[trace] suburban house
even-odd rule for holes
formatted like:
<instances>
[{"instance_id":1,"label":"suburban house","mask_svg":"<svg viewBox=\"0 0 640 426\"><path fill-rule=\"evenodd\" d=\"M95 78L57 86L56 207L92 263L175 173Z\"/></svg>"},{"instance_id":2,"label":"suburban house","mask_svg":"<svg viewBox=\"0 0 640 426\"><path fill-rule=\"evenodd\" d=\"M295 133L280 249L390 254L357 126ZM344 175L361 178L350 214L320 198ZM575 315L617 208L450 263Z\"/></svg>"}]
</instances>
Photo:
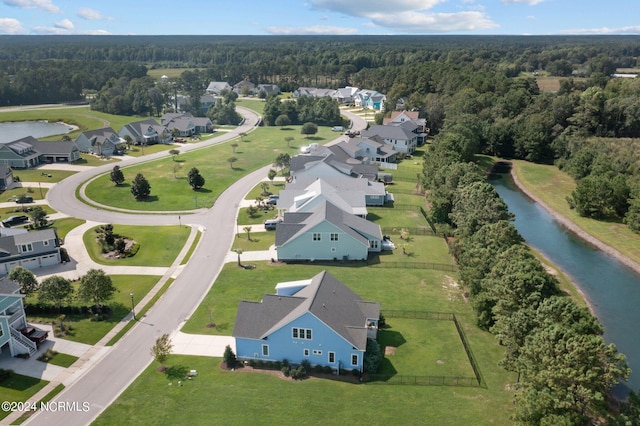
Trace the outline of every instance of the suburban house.
<instances>
[{"instance_id":1,"label":"suburban house","mask_svg":"<svg viewBox=\"0 0 640 426\"><path fill-rule=\"evenodd\" d=\"M276 240L275 244L279 261L324 260L364 260L368 258L369 252L380 252L382 235L380 226L362 218L346 212L328 201L324 201L306 212L285 212L282 221L276 228Z\"/></svg>"},{"instance_id":2,"label":"suburban house","mask_svg":"<svg viewBox=\"0 0 640 426\"><path fill-rule=\"evenodd\" d=\"M210 82L207 88L206 89L206 93L209 94L217 95L221 95L223 91L230 91L234 88L226 82L216 81L214 82Z\"/></svg>"},{"instance_id":3,"label":"suburban house","mask_svg":"<svg viewBox=\"0 0 640 426\"><path fill-rule=\"evenodd\" d=\"M13 229L9 231L2 228L0 235L0 275L7 274L16 266L21 266L27 269L32 270L42 267L55 265L61 263L61 258L59 248L59 240L55 229L50 229L52 228L28 232L24 230Z\"/></svg>"},{"instance_id":4,"label":"suburban house","mask_svg":"<svg viewBox=\"0 0 640 426\"><path fill-rule=\"evenodd\" d=\"M233 86L233 91L240 95L252 95L256 93L256 85L248 80L244 79Z\"/></svg>"},{"instance_id":5,"label":"suburban house","mask_svg":"<svg viewBox=\"0 0 640 426\"><path fill-rule=\"evenodd\" d=\"M196 117L189 113L169 113L163 115L161 119L161 123L169 133L173 133L174 128L178 130L180 136L190 136L196 133L209 133L213 131L213 125L210 119L206 117Z\"/></svg>"},{"instance_id":6,"label":"suburban house","mask_svg":"<svg viewBox=\"0 0 640 426\"><path fill-rule=\"evenodd\" d=\"M264 92L266 96L274 95L278 95L282 92L278 85L274 84L259 84L256 89L256 93Z\"/></svg>"},{"instance_id":7,"label":"suburban house","mask_svg":"<svg viewBox=\"0 0 640 426\"><path fill-rule=\"evenodd\" d=\"M29 136L10 142L0 144L0 163L5 164L13 168L32 168L42 163L40 153L34 148L37 143L37 140L30 136Z\"/></svg>"},{"instance_id":8,"label":"suburban house","mask_svg":"<svg viewBox=\"0 0 640 426\"><path fill-rule=\"evenodd\" d=\"M367 340L376 338L381 304L364 300L328 272L323 271L310 279L276 284L276 294L265 294L260 302L243 301L239 303L233 335L236 341L236 355L239 360L281 361L285 359L294 364L298 364L307 359L311 365L329 366L338 373L342 370L356 370L362 372Z\"/></svg>"},{"instance_id":9,"label":"suburban house","mask_svg":"<svg viewBox=\"0 0 640 426\"><path fill-rule=\"evenodd\" d=\"M393 111L390 117L383 119L383 125L398 125L407 122L413 123L416 129L412 128L412 132L418 134L418 146L423 145L426 141L430 129L426 127L426 119L422 118L419 118L419 111L406 111Z\"/></svg>"},{"instance_id":10,"label":"suburban house","mask_svg":"<svg viewBox=\"0 0 640 426\"><path fill-rule=\"evenodd\" d=\"M0 190L4 190L10 187L14 183L13 176L13 171L11 167L4 163L0 163Z\"/></svg>"},{"instance_id":11,"label":"suburban house","mask_svg":"<svg viewBox=\"0 0 640 426\"><path fill-rule=\"evenodd\" d=\"M308 87L300 87L293 92L293 96L296 98L303 96L324 97L330 96L336 91L333 89L324 89Z\"/></svg>"},{"instance_id":12,"label":"suburban house","mask_svg":"<svg viewBox=\"0 0 640 426\"><path fill-rule=\"evenodd\" d=\"M380 111L382 111L386 97L385 95L373 90L359 90L354 96L354 104L365 109L370 109Z\"/></svg>"},{"instance_id":13,"label":"suburban house","mask_svg":"<svg viewBox=\"0 0 640 426\"><path fill-rule=\"evenodd\" d=\"M280 216L285 212L309 212L316 206L327 201L346 212L366 219L367 211L365 204L365 196L364 192L359 190L343 189L339 190L321 178L318 178L305 187L298 189L293 189L287 188L280 191L277 206Z\"/></svg>"},{"instance_id":14,"label":"suburban house","mask_svg":"<svg viewBox=\"0 0 640 426\"><path fill-rule=\"evenodd\" d=\"M343 104L349 104L354 103L355 99L354 98L359 89L355 87L347 86L346 87L337 89L331 94L331 98L335 99L338 103Z\"/></svg>"},{"instance_id":15,"label":"suburban house","mask_svg":"<svg viewBox=\"0 0 640 426\"><path fill-rule=\"evenodd\" d=\"M59 162L70 163L80 159L80 151L75 142L70 140L64 141L52 141L48 142L35 140L34 147L41 155L41 162L46 163L61 163Z\"/></svg>"},{"instance_id":16,"label":"suburban house","mask_svg":"<svg viewBox=\"0 0 640 426\"><path fill-rule=\"evenodd\" d=\"M14 282L5 277L0 278L0 352L4 352L7 348L12 356L16 356L26 354L29 356L33 355L37 350L37 343L47 338L47 332L43 331L31 326L27 323L23 303L24 294L20 294L20 287ZM28 333L31 339L23 334Z\"/></svg>"},{"instance_id":17,"label":"suburban house","mask_svg":"<svg viewBox=\"0 0 640 426\"><path fill-rule=\"evenodd\" d=\"M102 156L110 156L117 150L119 145L125 143L125 140L120 137L111 127L82 132L76 140L75 143L80 152L89 153Z\"/></svg>"},{"instance_id":18,"label":"suburban house","mask_svg":"<svg viewBox=\"0 0 640 426\"><path fill-rule=\"evenodd\" d=\"M395 125L373 125L368 129L363 131L361 136L384 142L384 143L392 146L398 152L406 154L413 154L417 147L418 143L418 134L414 133L416 125L410 122L405 122Z\"/></svg>"},{"instance_id":19,"label":"suburban house","mask_svg":"<svg viewBox=\"0 0 640 426\"><path fill-rule=\"evenodd\" d=\"M201 96L200 97L200 111L204 114L213 106L215 106L217 99L214 95L206 94Z\"/></svg>"},{"instance_id":20,"label":"suburban house","mask_svg":"<svg viewBox=\"0 0 640 426\"><path fill-rule=\"evenodd\" d=\"M380 182L367 179L362 177L358 178L343 176L332 178L322 178L322 181L332 186L338 191L348 192L353 191L363 192L365 199L365 206L382 206L392 196L387 191L385 185ZM303 191L319 178L312 177L299 177L294 181L287 183L284 190L280 191L280 199L285 200L284 191ZM281 205L279 200L278 205Z\"/></svg>"},{"instance_id":21,"label":"suburban house","mask_svg":"<svg viewBox=\"0 0 640 426\"><path fill-rule=\"evenodd\" d=\"M290 171L291 175L294 180L299 177L305 177L326 178L346 176L357 177L364 177L371 180L377 180L379 170L377 165L371 164L365 164L358 159L353 157L354 153L352 147L338 144L336 145L315 147L309 154L304 154L293 156L290 162Z\"/></svg>"},{"instance_id":22,"label":"suburban house","mask_svg":"<svg viewBox=\"0 0 640 426\"><path fill-rule=\"evenodd\" d=\"M121 138L125 139L128 135L134 144L139 145L148 145L160 143L167 144L172 142L172 137L170 133L163 125L159 124L153 119L142 120L144 121L132 122L122 127L118 133Z\"/></svg>"},{"instance_id":23,"label":"suburban house","mask_svg":"<svg viewBox=\"0 0 640 426\"><path fill-rule=\"evenodd\" d=\"M391 145L387 144L377 136L370 138L358 136L339 143L338 145L342 147L349 147L349 150L354 153L354 157L366 164L371 164L372 162L381 163L396 163L396 149Z\"/></svg>"}]
</instances>

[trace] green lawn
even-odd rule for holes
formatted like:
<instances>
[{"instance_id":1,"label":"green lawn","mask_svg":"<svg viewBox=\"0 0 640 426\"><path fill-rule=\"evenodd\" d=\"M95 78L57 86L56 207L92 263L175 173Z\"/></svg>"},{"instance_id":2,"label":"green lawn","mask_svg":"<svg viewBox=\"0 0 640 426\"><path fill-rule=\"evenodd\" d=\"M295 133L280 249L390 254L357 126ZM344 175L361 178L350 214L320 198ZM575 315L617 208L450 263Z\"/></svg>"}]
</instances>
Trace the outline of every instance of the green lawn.
<instances>
[{"instance_id":1,"label":"green lawn","mask_svg":"<svg viewBox=\"0 0 640 426\"><path fill-rule=\"evenodd\" d=\"M17 187L5 190L2 192L0 201L3 202L13 201L14 196L18 197L25 194L32 197L34 201L35 200L41 200L45 198L48 190L47 188L39 188L37 184L36 186L22 187ZM21 205L16 203L16 206L20 207ZM28 203L23 206L29 207Z\"/></svg>"},{"instance_id":2,"label":"green lawn","mask_svg":"<svg viewBox=\"0 0 640 426\"><path fill-rule=\"evenodd\" d=\"M24 206L16 203L15 207L9 207L0 209L0 217L5 218L16 215L25 215L29 216L29 212L36 206L33 204L25 204ZM47 205L38 205L48 214L52 214L57 212Z\"/></svg>"},{"instance_id":3,"label":"green lawn","mask_svg":"<svg viewBox=\"0 0 640 426\"><path fill-rule=\"evenodd\" d=\"M256 200L257 196L265 199L269 197L262 195L262 185L258 183L245 197L245 199L250 200ZM278 194L282 190L283 190L285 186L285 182L280 181L272 182L265 182L269 184L268 191L274 194Z\"/></svg>"},{"instance_id":4,"label":"green lawn","mask_svg":"<svg viewBox=\"0 0 640 426\"><path fill-rule=\"evenodd\" d=\"M299 146L313 142L324 143L334 138L336 134L325 127L320 128L318 134L304 139L300 133L300 126L289 126L290 130L284 130L274 127L261 127L250 133L240 142L240 138L233 140L239 144L234 154L229 142L179 155L175 163L170 157L149 163L141 164L123 169L127 183L116 188L110 180L108 173L92 181L86 188L86 195L90 199L103 204L120 208L147 211L165 211L188 210L205 207L211 207L219 194L231 184L247 173L263 166L281 153L286 152L292 155L298 152ZM142 173L151 185L151 195L144 201L136 201L130 193L130 182L137 173ZM188 172L193 167L198 168L205 181L205 186L197 191L192 191L186 180ZM284 138L289 135L293 136L297 139L288 148ZM226 160L233 156L239 160L231 166Z\"/></svg>"},{"instance_id":5,"label":"green lawn","mask_svg":"<svg viewBox=\"0 0 640 426\"><path fill-rule=\"evenodd\" d=\"M63 218L54 220L51 226L52 228L56 228L57 234L60 239L64 239L68 233L68 232L77 227L85 223L85 220L68 217L69 218Z\"/></svg>"},{"instance_id":6,"label":"green lawn","mask_svg":"<svg viewBox=\"0 0 640 426\"><path fill-rule=\"evenodd\" d=\"M243 232L242 227L246 225L250 225L263 224L265 220L275 218L277 215L277 210L273 209L267 210L258 209L252 217L248 213L248 208L240 208L238 214L238 218L239 232Z\"/></svg>"},{"instance_id":7,"label":"green lawn","mask_svg":"<svg viewBox=\"0 0 640 426\"><path fill-rule=\"evenodd\" d=\"M71 355L57 352L53 351L54 352L48 352L44 355L37 359L40 361L67 368L69 367L79 359L78 357Z\"/></svg>"},{"instance_id":8,"label":"green lawn","mask_svg":"<svg viewBox=\"0 0 640 426\"><path fill-rule=\"evenodd\" d=\"M182 260L181 264L183 265L187 264L190 258L197 247L200 241L202 236L202 231L198 230L193 242L191 246L186 254Z\"/></svg>"},{"instance_id":9,"label":"green lawn","mask_svg":"<svg viewBox=\"0 0 640 426\"><path fill-rule=\"evenodd\" d=\"M592 219L580 217L576 211L569 208L566 198L575 188L575 182L571 177L554 166L534 164L523 161L513 161L518 180L530 191L545 202L549 207L575 223L586 232L608 245L618 250L636 262L640 264L640 235L633 232L625 225L621 223L599 221Z\"/></svg>"},{"instance_id":10,"label":"green lawn","mask_svg":"<svg viewBox=\"0 0 640 426\"><path fill-rule=\"evenodd\" d=\"M399 205L397 208L391 207L367 207L368 212L367 219L379 225L384 228L395 228L399 229L404 228L425 228L430 229L430 226L420 211L418 206L415 205L408 209L403 208Z\"/></svg>"},{"instance_id":11,"label":"green lawn","mask_svg":"<svg viewBox=\"0 0 640 426\"><path fill-rule=\"evenodd\" d=\"M199 373L194 379L185 381L179 387L176 380L156 371L157 364L153 362L93 424L98 425L131 424L207 424L219 416L227 424L273 425L306 424L344 425L383 424L414 425L422 424L443 425L512 425L509 415L513 408L511 392L506 392L503 387L483 389L479 388L424 386L401 386L354 384L314 378L300 381L287 380L264 373L233 372L220 370L220 358L182 356L172 355L167 364L175 368L169 371L196 369Z\"/></svg>"},{"instance_id":12,"label":"green lawn","mask_svg":"<svg viewBox=\"0 0 640 426\"><path fill-rule=\"evenodd\" d=\"M172 264L186 242L190 233L190 228L179 226L147 227L141 226L114 225L114 233L135 241L140 245L140 249L135 256L119 259L108 259L102 256L100 245L95 241L97 235L94 228L87 231L83 236L83 240L89 254L94 261L103 265L136 266L168 267Z\"/></svg>"},{"instance_id":13,"label":"green lawn","mask_svg":"<svg viewBox=\"0 0 640 426\"><path fill-rule=\"evenodd\" d=\"M72 163L74 165L95 167L110 163L116 163L122 160L118 157L102 158L95 156L87 154L83 154L80 159Z\"/></svg>"},{"instance_id":14,"label":"green lawn","mask_svg":"<svg viewBox=\"0 0 640 426\"><path fill-rule=\"evenodd\" d=\"M12 377L4 381L0 382L0 401L21 402L26 401L48 384L48 382L43 380L38 379L17 374L14 374ZM0 410L0 421L10 414L10 411L9 411Z\"/></svg>"},{"instance_id":15,"label":"green lawn","mask_svg":"<svg viewBox=\"0 0 640 426\"><path fill-rule=\"evenodd\" d=\"M145 275L111 275L114 285L118 291L114 294L114 298L106 304L112 308L113 312L110 318L104 321L92 321L90 315L76 314L67 316L64 323L73 329L65 338L72 341L94 345L130 312L131 306L130 293L134 293L135 300L141 300L157 282L160 277ZM43 315L31 315L27 309L27 315L30 321L36 323L51 323L56 320L59 314ZM37 303L37 292L26 298L25 304ZM74 301L72 305L81 306L80 302ZM73 286L78 286L76 281Z\"/></svg>"},{"instance_id":16,"label":"green lawn","mask_svg":"<svg viewBox=\"0 0 640 426\"><path fill-rule=\"evenodd\" d=\"M20 169L13 172L14 177L18 177L23 182L33 182L56 183L78 172L63 170L47 170L43 171L39 169Z\"/></svg>"},{"instance_id":17,"label":"green lawn","mask_svg":"<svg viewBox=\"0 0 640 426\"><path fill-rule=\"evenodd\" d=\"M451 256L447 245L442 237L430 235L411 235L405 240L401 239L398 233L389 233L389 235L397 248L392 251L384 251L370 259L371 263L400 262L409 262L432 263L451 265L456 264ZM406 254L403 254L402 245L406 245L405 250Z\"/></svg>"},{"instance_id":18,"label":"green lawn","mask_svg":"<svg viewBox=\"0 0 640 426\"><path fill-rule=\"evenodd\" d=\"M247 234L241 226L239 229L239 233L233 241L232 250L241 249L244 251L253 251L268 250L271 245L275 244L275 231L261 232L250 232L251 241L247 240Z\"/></svg>"}]
</instances>

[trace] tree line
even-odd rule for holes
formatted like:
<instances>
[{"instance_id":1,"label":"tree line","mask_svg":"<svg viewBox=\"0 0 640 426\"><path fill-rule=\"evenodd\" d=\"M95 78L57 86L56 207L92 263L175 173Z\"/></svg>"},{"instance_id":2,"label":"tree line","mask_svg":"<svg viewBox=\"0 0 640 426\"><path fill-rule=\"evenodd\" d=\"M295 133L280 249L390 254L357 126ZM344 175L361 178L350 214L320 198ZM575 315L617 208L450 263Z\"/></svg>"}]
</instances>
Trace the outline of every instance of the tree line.
<instances>
[{"instance_id":1,"label":"tree line","mask_svg":"<svg viewBox=\"0 0 640 426\"><path fill-rule=\"evenodd\" d=\"M476 164L466 161L458 151L451 150L444 133L433 141L425 156L422 184L426 190L432 218L450 238L450 248L459 265L460 277L475 313L478 326L491 332L505 351L501 364L506 370L517 373L517 383L513 385L515 396L515 421L524 424L594 424L607 417L614 421L608 406L607 399L613 387L621 380L626 380L631 372L624 357L613 344L604 344L602 324L587 310L560 293L557 279L547 271L533 255L512 223L512 214Z\"/></svg>"}]
</instances>

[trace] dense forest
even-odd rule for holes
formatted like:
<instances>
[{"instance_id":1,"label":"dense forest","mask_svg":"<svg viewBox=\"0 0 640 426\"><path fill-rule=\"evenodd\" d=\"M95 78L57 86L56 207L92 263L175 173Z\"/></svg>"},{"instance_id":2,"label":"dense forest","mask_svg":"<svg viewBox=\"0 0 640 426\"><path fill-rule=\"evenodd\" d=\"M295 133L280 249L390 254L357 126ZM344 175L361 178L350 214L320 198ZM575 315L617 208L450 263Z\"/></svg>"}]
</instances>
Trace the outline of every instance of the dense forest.
<instances>
[{"instance_id":1,"label":"dense forest","mask_svg":"<svg viewBox=\"0 0 640 426\"><path fill-rule=\"evenodd\" d=\"M566 201L582 215L608 221L623 221L640 233L640 78L612 78L617 69L640 68L640 36L539 37L459 36L238 37L172 36L162 37L0 36L0 105L78 100L89 91L95 91L92 107L106 112L157 116L177 92L197 101L210 81L276 83L286 92L305 86L338 88L347 85L379 91L387 95L385 115L402 99L406 108L420 111L432 132L421 181L426 191L431 220L452 239L452 252L460 267L460 275L480 326L492 332L506 351L501 365L519 375L516 420L526 424L594 424L607 417L607 395L613 385L629 374L624 358L602 340L602 327L588 311L559 295L557 283L532 255L511 223L512 216L472 160L479 153L557 165L577 180L577 188ZM334 101L309 99L292 103L270 98L265 106L266 125L309 122L312 116L317 124L335 123L340 113ZM214 121L233 120L233 96L226 96L207 112ZM185 68L180 77L163 84L146 75L148 68ZM539 76L560 78L558 90L540 90ZM632 405L623 406L623 413L637 413L638 398L632 393ZM611 424L634 424L633 414L623 414Z\"/></svg>"}]
</instances>

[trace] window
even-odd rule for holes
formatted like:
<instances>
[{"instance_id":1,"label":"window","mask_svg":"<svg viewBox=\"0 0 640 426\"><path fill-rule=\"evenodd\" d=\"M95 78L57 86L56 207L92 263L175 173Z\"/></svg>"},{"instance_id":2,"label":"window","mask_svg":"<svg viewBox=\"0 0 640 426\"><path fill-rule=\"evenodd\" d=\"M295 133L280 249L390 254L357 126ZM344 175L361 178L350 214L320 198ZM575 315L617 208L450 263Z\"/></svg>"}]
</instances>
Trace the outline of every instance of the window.
<instances>
[{"instance_id":1,"label":"window","mask_svg":"<svg viewBox=\"0 0 640 426\"><path fill-rule=\"evenodd\" d=\"M43 245L46 246L50 245L49 244L49 240L45 240L44 242L43 240Z\"/></svg>"},{"instance_id":2,"label":"window","mask_svg":"<svg viewBox=\"0 0 640 426\"><path fill-rule=\"evenodd\" d=\"M328 362L332 364L335 363L335 352L328 352Z\"/></svg>"},{"instance_id":3,"label":"window","mask_svg":"<svg viewBox=\"0 0 640 426\"><path fill-rule=\"evenodd\" d=\"M321 241L321 234L319 233L313 233L313 241Z\"/></svg>"},{"instance_id":4,"label":"window","mask_svg":"<svg viewBox=\"0 0 640 426\"><path fill-rule=\"evenodd\" d=\"M311 329L299 328L296 327L292 328L292 337L295 339L302 339L311 340L312 338L312 331Z\"/></svg>"},{"instance_id":5,"label":"window","mask_svg":"<svg viewBox=\"0 0 640 426\"><path fill-rule=\"evenodd\" d=\"M313 350L313 354L316 355L322 355L322 350Z\"/></svg>"},{"instance_id":6,"label":"window","mask_svg":"<svg viewBox=\"0 0 640 426\"><path fill-rule=\"evenodd\" d=\"M307 357L309 356L309 349L304 349L303 352L304 356Z\"/></svg>"},{"instance_id":7,"label":"window","mask_svg":"<svg viewBox=\"0 0 640 426\"><path fill-rule=\"evenodd\" d=\"M338 241L338 235L340 234L336 233L331 233L330 236L330 240L333 241Z\"/></svg>"},{"instance_id":8,"label":"window","mask_svg":"<svg viewBox=\"0 0 640 426\"><path fill-rule=\"evenodd\" d=\"M376 240L371 240L370 243L371 248L376 249L378 248L378 241Z\"/></svg>"},{"instance_id":9,"label":"window","mask_svg":"<svg viewBox=\"0 0 640 426\"><path fill-rule=\"evenodd\" d=\"M29 252L33 251L33 248L31 243L27 243L29 244L22 244L21 247L21 252Z\"/></svg>"},{"instance_id":10,"label":"window","mask_svg":"<svg viewBox=\"0 0 640 426\"><path fill-rule=\"evenodd\" d=\"M351 359L351 365L353 366L357 366L358 364L358 355L356 354L352 354Z\"/></svg>"},{"instance_id":11,"label":"window","mask_svg":"<svg viewBox=\"0 0 640 426\"><path fill-rule=\"evenodd\" d=\"M262 355L266 357L270 356L269 355L269 346L267 345L262 345Z\"/></svg>"}]
</instances>

